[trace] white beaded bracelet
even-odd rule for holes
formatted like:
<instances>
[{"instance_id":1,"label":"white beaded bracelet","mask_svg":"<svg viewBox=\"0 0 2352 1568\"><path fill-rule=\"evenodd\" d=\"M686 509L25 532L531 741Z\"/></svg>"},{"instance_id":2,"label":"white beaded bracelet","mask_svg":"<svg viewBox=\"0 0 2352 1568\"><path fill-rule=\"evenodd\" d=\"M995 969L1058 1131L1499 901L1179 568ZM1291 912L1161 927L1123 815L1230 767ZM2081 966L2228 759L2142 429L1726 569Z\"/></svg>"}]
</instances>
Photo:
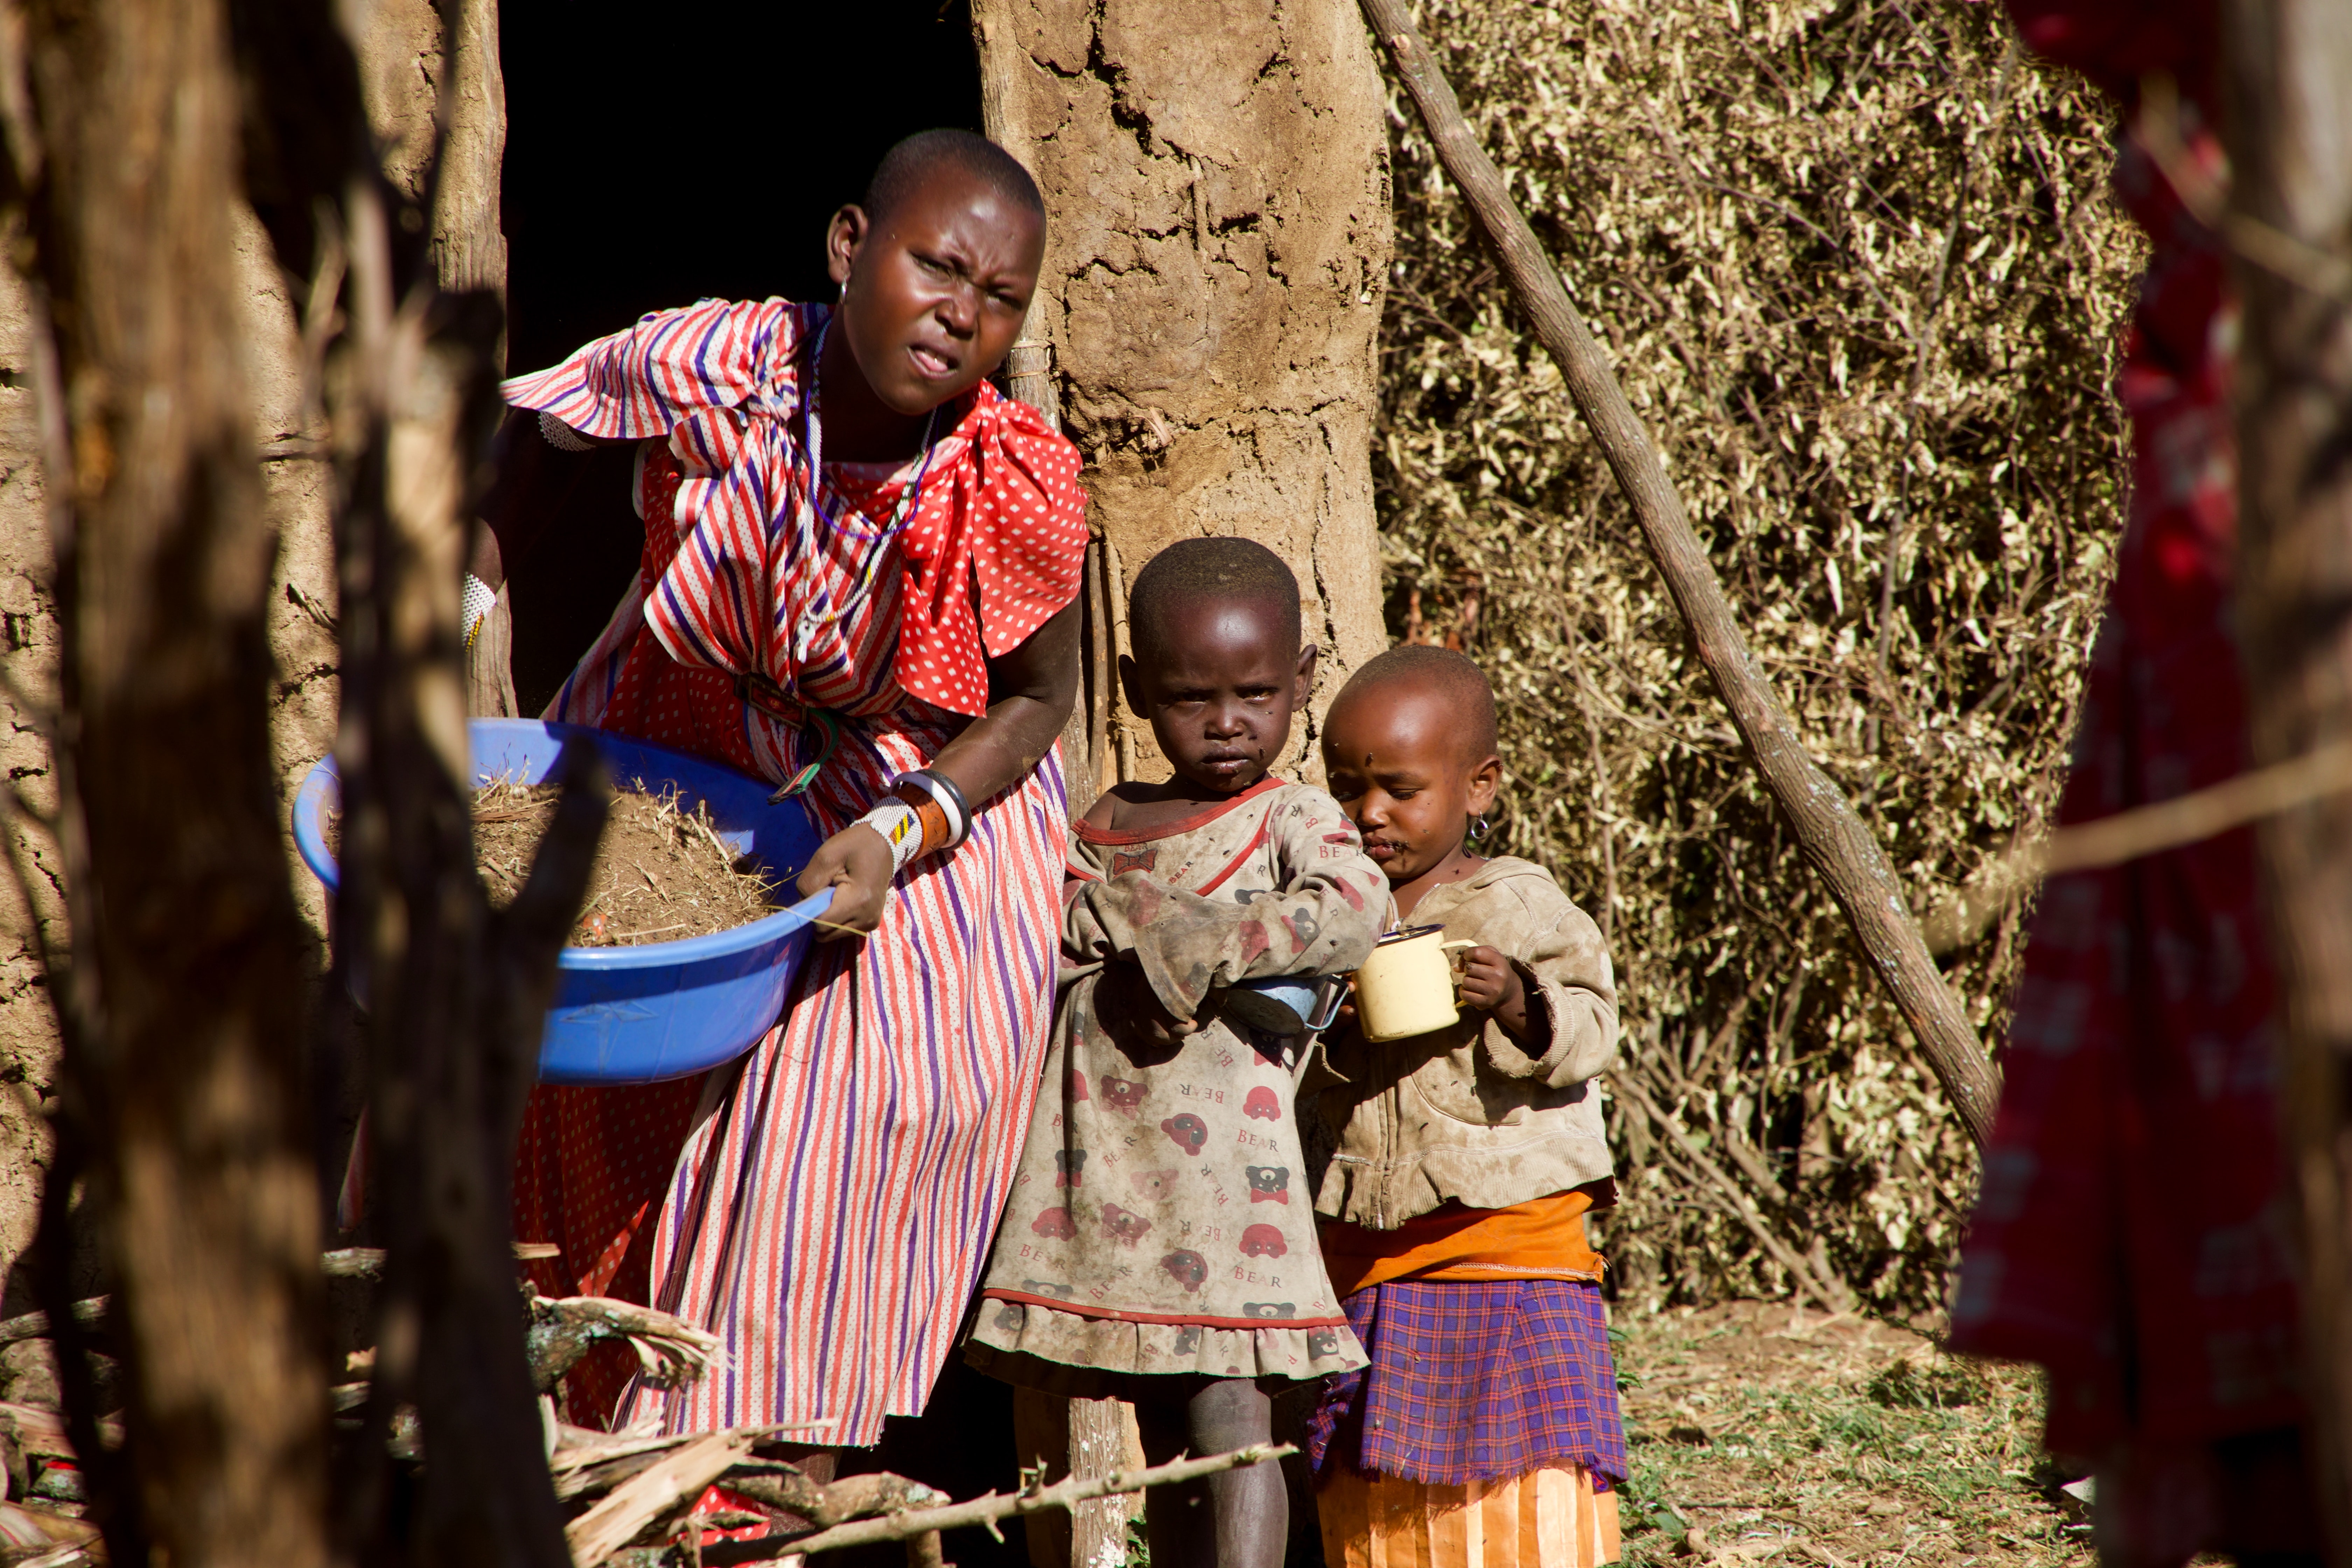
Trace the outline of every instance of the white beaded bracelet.
<instances>
[{"instance_id":1,"label":"white beaded bracelet","mask_svg":"<svg viewBox=\"0 0 2352 1568\"><path fill-rule=\"evenodd\" d=\"M464 576L461 598L460 622L465 647L470 649L487 616L495 605L497 591L469 572Z\"/></svg>"},{"instance_id":2,"label":"white beaded bracelet","mask_svg":"<svg viewBox=\"0 0 2352 1568\"><path fill-rule=\"evenodd\" d=\"M883 837L893 854L893 877L923 852L925 836L919 816L913 806L892 796L881 802L858 820L859 824L870 827Z\"/></svg>"},{"instance_id":3,"label":"white beaded bracelet","mask_svg":"<svg viewBox=\"0 0 2352 1568\"><path fill-rule=\"evenodd\" d=\"M539 426L543 437L549 444L560 450L575 453L591 451L595 444L583 437L551 414L542 411L539 415Z\"/></svg>"}]
</instances>

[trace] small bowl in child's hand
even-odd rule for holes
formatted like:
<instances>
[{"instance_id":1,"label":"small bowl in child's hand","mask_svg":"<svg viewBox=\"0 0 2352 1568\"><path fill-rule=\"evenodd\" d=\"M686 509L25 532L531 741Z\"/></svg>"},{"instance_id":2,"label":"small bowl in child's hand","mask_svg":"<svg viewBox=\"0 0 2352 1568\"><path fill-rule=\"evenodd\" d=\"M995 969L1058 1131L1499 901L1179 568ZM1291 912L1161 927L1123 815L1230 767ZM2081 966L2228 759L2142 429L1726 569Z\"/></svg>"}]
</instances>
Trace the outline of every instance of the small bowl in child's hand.
<instances>
[{"instance_id":1,"label":"small bowl in child's hand","mask_svg":"<svg viewBox=\"0 0 2352 1568\"><path fill-rule=\"evenodd\" d=\"M1238 983L1225 992L1222 1005L1225 1013L1258 1030L1282 1037L1315 1032L1329 1027L1346 991L1343 977L1335 975L1318 977L1282 976Z\"/></svg>"}]
</instances>

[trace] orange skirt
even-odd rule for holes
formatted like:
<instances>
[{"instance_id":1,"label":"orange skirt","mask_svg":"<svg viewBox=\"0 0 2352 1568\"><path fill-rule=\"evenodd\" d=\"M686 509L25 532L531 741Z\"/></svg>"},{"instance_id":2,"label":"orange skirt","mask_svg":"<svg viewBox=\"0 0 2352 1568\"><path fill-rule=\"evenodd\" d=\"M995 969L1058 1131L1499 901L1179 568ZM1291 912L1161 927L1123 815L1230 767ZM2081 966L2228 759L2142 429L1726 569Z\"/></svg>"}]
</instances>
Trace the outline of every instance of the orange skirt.
<instances>
[{"instance_id":1,"label":"orange skirt","mask_svg":"<svg viewBox=\"0 0 2352 1568\"><path fill-rule=\"evenodd\" d=\"M1549 1468L1510 1479L1446 1486L1360 1473L1341 1464L1317 1492L1328 1568L1595 1568L1619 1560L1618 1500L1615 1491L1595 1492L1590 1474L1580 1468Z\"/></svg>"}]
</instances>

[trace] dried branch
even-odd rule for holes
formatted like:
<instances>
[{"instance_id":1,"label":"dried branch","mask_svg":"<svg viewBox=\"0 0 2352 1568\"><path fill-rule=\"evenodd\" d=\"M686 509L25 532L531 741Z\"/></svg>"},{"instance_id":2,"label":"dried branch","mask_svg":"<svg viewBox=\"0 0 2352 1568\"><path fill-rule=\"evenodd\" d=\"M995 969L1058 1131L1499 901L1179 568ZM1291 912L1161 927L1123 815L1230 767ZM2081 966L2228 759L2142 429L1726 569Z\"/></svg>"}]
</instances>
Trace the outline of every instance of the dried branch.
<instances>
[{"instance_id":1,"label":"dried branch","mask_svg":"<svg viewBox=\"0 0 2352 1568\"><path fill-rule=\"evenodd\" d=\"M1197 1459L1185 1458L1135 1472L1116 1472L1098 1478L1076 1478L1015 1494L992 1493L965 1502L860 1521L795 1538L745 1543L765 1549L762 1557L729 1555L729 1562L762 1561L894 1541L906 1541L934 1532L981 1525L993 1531L996 1521L1051 1509L1070 1509L1097 1498L1140 1491L1150 1487L1177 1484L1231 1470L1279 1460L1297 1450L1286 1444L1263 1444Z\"/></svg>"},{"instance_id":2,"label":"dried branch","mask_svg":"<svg viewBox=\"0 0 2352 1568\"><path fill-rule=\"evenodd\" d=\"M625 1483L567 1526L565 1535L576 1568L594 1568L656 1520L682 1505L690 1505L708 1487L749 1453L761 1435L760 1428L737 1428L705 1436L686 1445Z\"/></svg>"},{"instance_id":3,"label":"dried branch","mask_svg":"<svg viewBox=\"0 0 2352 1568\"><path fill-rule=\"evenodd\" d=\"M2325 298L2352 302L2352 260L2302 239L2231 205L2227 183L2198 168L2182 134L2179 87L2168 74L2155 73L2142 82L2140 110L2131 123L2130 134L2149 154L2185 206L2240 258L2277 279Z\"/></svg>"},{"instance_id":4,"label":"dried branch","mask_svg":"<svg viewBox=\"0 0 2352 1568\"><path fill-rule=\"evenodd\" d=\"M1791 1280L1832 1312L1852 1310L1854 1298L1843 1283L1818 1271L1801 1252L1774 1231L1739 1184L1705 1155L1695 1142L1657 1107L1637 1082L1624 1075L1612 1080L1612 1090L1640 1109L1684 1160L1712 1184L1767 1252L1787 1271Z\"/></svg>"},{"instance_id":5,"label":"dried branch","mask_svg":"<svg viewBox=\"0 0 2352 1568\"><path fill-rule=\"evenodd\" d=\"M2171 799L2062 828L2043 840L2021 845L1984 871L1953 900L1938 909L1927 923L1928 941L1940 952L1973 941L2001 912L2046 878L2074 870L2105 868L2194 844L2352 788L2352 740L2329 743L2295 759L2257 770Z\"/></svg>"},{"instance_id":6,"label":"dried branch","mask_svg":"<svg viewBox=\"0 0 2352 1568\"><path fill-rule=\"evenodd\" d=\"M819 1486L797 1470L786 1465L766 1475L730 1475L725 1483L730 1490L801 1516L824 1528L870 1516L894 1514L946 1505L950 1498L926 1485L886 1471L856 1475Z\"/></svg>"},{"instance_id":7,"label":"dried branch","mask_svg":"<svg viewBox=\"0 0 2352 1568\"><path fill-rule=\"evenodd\" d=\"M46 1311L36 1311L0 1321L0 1344L51 1338L51 1319ZM100 1296L75 1302L72 1314L77 1323L92 1329L103 1324L110 1310L110 1297Z\"/></svg>"},{"instance_id":8,"label":"dried branch","mask_svg":"<svg viewBox=\"0 0 2352 1568\"><path fill-rule=\"evenodd\" d=\"M666 1389L699 1378L719 1356L723 1342L672 1315L635 1304L597 1297L558 1299L534 1298L527 1342L534 1385L545 1394L599 1341L623 1339L636 1352L645 1378L654 1386Z\"/></svg>"}]
</instances>

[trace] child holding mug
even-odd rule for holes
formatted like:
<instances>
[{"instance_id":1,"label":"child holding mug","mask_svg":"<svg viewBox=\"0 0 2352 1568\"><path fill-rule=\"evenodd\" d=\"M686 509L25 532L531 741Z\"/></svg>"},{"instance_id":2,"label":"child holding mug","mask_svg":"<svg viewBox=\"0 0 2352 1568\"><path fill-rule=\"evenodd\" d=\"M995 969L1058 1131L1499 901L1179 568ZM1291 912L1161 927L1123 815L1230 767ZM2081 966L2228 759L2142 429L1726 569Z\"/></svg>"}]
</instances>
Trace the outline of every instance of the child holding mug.
<instances>
[{"instance_id":1,"label":"child holding mug","mask_svg":"<svg viewBox=\"0 0 2352 1568\"><path fill-rule=\"evenodd\" d=\"M1458 1022L1402 1039L1335 1036L1321 1092L1302 1115L1332 1154L1317 1187L1326 1267L1371 1364L1330 1384L1309 1427L1329 1568L1410 1559L1481 1568L1588 1568L1618 1556L1614 1486L1629 1473L1596 1256L1586 1238L1585 1214L1613 1200L1611 1159L1593 1079L1613 1060L1618 1022L1611 963L1600 932L1541 867L1509 856L1481 858L1466 847L1470 825L1492 805L1500 775L1493 692L1477 667L1457 652L1405 645L1369 661L1332 704L1321 745L1329 785L1387 878L1403 927L1436 925L1461 952Z\"/></svg>"}]
</instances>

